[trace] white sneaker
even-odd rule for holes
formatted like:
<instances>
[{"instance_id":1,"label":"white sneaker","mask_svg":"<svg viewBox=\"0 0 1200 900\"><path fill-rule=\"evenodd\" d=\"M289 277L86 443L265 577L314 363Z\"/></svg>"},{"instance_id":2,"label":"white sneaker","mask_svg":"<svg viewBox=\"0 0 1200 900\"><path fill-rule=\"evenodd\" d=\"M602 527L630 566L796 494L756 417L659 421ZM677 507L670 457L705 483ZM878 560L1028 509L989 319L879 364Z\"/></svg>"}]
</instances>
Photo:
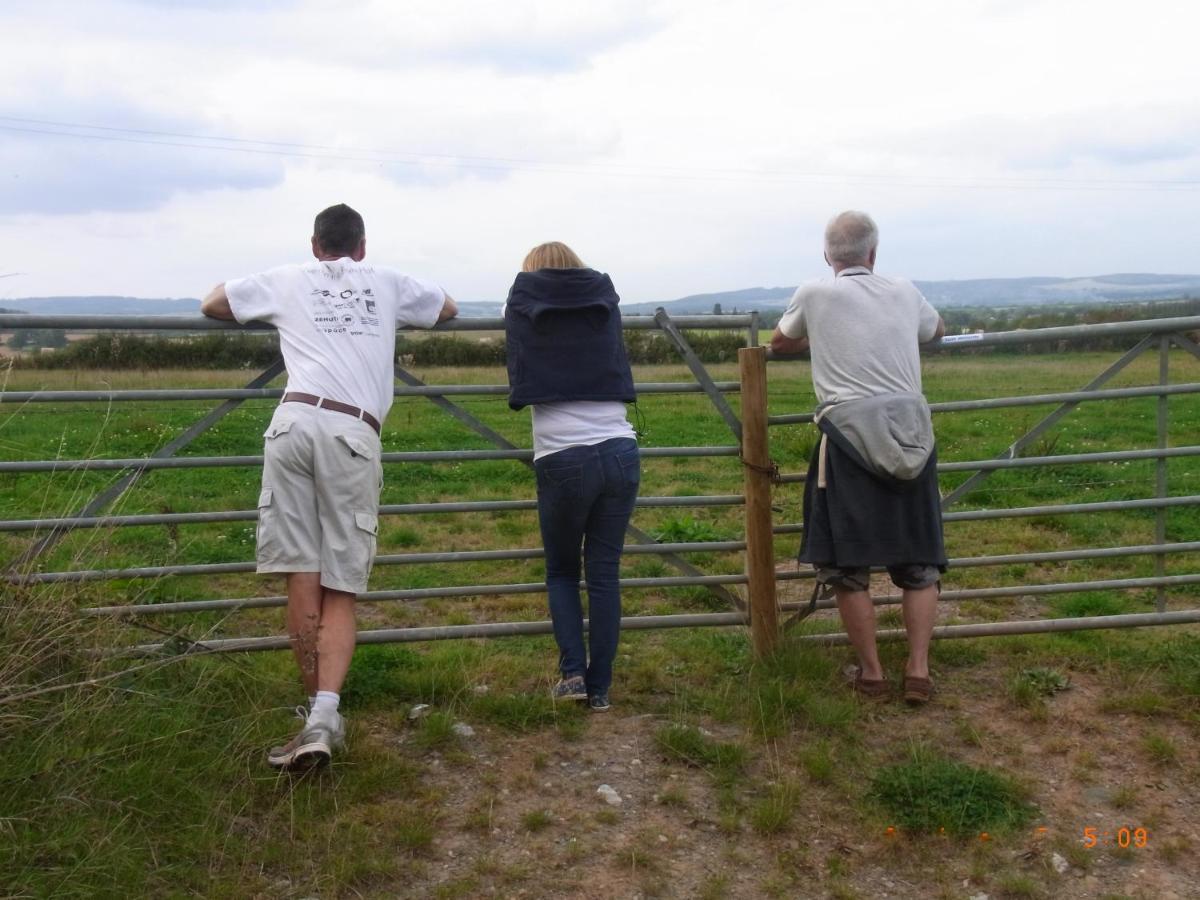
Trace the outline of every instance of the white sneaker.
<instances>
[{"instance_id":1,"label":"white sneaker","mask_svg":"<svg viewBox=\"0 0 1200 900\"><path fill-rule=\"evenodd\" d=\"M334 750L343 748L345 741L345 720L339 713L334 713L334 720L330 722L323 719L307 723L296 739L296 743L289 766L298 768L320 765L328 762L331 758Z\"/></svg>"},{"instance_id":2,"label":"white sneaker","mask_svg":"<svg viewBox=\"0 0 1200 900\"><path fill-rule=\"evenodd\" d=\"M301 745L301 738L303 734L304 724L302 724L301 729L293 738L283 745L272 747L268 752L267 759L268 765L274 768L285 768L292 764L297 748ZM309 712L306 706L296 706L295 713L302 723L306 723Z\"/></svg>"}]
</instances>

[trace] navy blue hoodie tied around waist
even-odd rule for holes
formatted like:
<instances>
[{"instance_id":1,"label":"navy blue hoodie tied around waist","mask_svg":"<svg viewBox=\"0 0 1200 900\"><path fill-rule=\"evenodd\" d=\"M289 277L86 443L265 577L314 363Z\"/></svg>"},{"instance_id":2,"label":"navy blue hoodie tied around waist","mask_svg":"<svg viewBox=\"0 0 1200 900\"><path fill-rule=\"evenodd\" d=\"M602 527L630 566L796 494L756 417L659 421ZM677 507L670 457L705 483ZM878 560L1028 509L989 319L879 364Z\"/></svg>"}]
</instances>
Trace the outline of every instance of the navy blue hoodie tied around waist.
<instances>
[{"instance_id":1,"label":"navy blue hoodie tied around waist","mask_svg":"<svg viewBox=\"0 0 1200 900\"><path fill-rule=\"evenodd\" d=\"M518 274L509 293L505 310L506 350L510 390L509 405L515 411L532 404L569 401L636 401L636 393L623 339L618 296L608 275L586 268L546 269Z\"/></svg>"}]
</instances>

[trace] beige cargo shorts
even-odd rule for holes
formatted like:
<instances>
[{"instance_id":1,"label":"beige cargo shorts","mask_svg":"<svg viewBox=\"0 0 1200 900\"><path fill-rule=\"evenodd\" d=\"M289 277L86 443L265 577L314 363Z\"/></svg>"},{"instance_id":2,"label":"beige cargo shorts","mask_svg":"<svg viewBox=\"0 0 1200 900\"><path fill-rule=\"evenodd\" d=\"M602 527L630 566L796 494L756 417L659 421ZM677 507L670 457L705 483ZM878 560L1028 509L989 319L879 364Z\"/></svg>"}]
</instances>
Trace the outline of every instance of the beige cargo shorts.
<instances>
[{"instance_id":1,"label":"beige cargo shorts","mask_svg":"<svg viewBox=\"0 0 1200 900\"><path fill-rule=\"evenodd\" d=\"M297 403L279 405L265 433L263 480L258 506L257 547L257 569L258 573L320 572L322 587L355 594L365 592L375 554L378 525L378 504L382 482L381 446L379 437L369 425L346 414Z\"/></svg>"}]
</instances>

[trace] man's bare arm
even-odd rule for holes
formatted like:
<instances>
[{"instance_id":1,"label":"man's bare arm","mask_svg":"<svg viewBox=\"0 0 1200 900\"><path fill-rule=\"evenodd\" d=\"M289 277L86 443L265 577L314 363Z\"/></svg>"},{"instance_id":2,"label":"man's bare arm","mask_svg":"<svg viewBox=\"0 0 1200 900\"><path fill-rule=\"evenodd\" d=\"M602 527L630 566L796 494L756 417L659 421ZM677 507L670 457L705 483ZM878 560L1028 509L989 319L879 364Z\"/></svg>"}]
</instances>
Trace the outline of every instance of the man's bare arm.
<instances>
[{"instance_id":1,"label":"man's bare arm","mask_svg":"<svg viewBox=\"0 0 1200 900\"><path fill-rule=\"evenodd\" d=\"M943 319L939 315L938 323L933 336L926 343L932 343L941 339L945 334L945 324Z\"/></svg>"},{"instance_id":2,"label":"man's bare arm","mask_svg":"<svg viewBox=\"0 0 1200 900\"><path fill-rule=\"evenodd\" d=\"M439 323L457 316L458 312L458 306L450 295L446 294L443 305L439 313L438 320Z\"/></svg>"},{"instance_id":3,"label":"man's bare arm","mask_svg":"<svg viewBox=\"0 0 1200 900\"><path fill-rule=\"evenodd\" d=\"M234 316L230 306L224 283L220 283L213 288L201 303L201 312L206 316L213 318L227 320L235 320Z\"/></svg>"},{"instance_id":4,"label":"man's bare arm","mask_svg":"<svg viewBox=\"0 0 1200 900\"><path fill-rule=\"evenodd\" d=\"M797 355L809 350L809 341L808 337L792 338L784 334L779 327L776 327L771 338L770 347L775 354L782 355Z\"/></svg>"}]
</instances>

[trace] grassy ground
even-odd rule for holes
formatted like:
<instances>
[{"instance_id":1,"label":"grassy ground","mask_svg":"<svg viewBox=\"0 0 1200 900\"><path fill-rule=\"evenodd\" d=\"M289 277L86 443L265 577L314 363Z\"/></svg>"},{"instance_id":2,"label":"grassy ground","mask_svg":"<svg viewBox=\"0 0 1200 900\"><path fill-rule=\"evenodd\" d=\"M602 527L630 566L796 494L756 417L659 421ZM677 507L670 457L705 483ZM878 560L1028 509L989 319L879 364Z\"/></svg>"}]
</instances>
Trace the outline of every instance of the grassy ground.
<instances>
[{"instance_id":1,"label":"grassy ground","mask_svg":"<svg viewBox=\"0 0 1200 900\"><path fill-rule=\"evenodd\" d=\"M279 593L278 579L228 575L9 589L0 613L6 652L0 659L0 895L409 896L1015 896L1192 896L1200 884L1199 835L1191 809L1200 777L1200 634L1194 628L945 642L935 649L938 702L927 711L857 703L842 683L846 653L792 640L776 659L756 663L740 629L626 634L609 715L592 715L548 700L554 658L548 637L361 649L345 689L352 746L327 772L282 778L262 766L262 750L293 728L287 709L300 698L283 653L209 659L173 656L117 664L90 656L91 648L161 637L280 633L279 611L158 617L131 624L75 618L78 605ZM0 418L0 454L7 460L145 455L200 414L204 405L132 403L101 410L81 405L30 405ZM43 570L251 559L253 527L235 524L76 532L46 558ZM951 556L1152 542L1154 513L1131 512L948 524ZM927 359L925 385L932 401L1077 388L1112 359L1103 355ZM959 506L967 509L1151 496L1153 462L998 472ZM393 517L381 528L380 553L538 545L533 513ZM383 502L532 497L531 476L518 463L389 466ZM251 468L153 472L120 503L124 513L254 508L259 474ZM1044 438L1037 454L1154 446L1155 400L1083 405ZM544 618L543 597L535 594L363 606L364 627ZM1153 590L962 602L941 611L944 622L1152 610ZM1048 410L1037 408L940 416L936 422L943 461L994 456ZM0 517L69 514L113 475L0 475ZM952 570L946 588L1153 575L1152 557ZM730 445L730 435L698 396L645 397L646 446ZM235 385L253 373L19 373L8 375L8 389ZM377 568L373 589L538 580L541 564L530 562ZM387 450L487 446L422 400L398 401L384 429ZM734 459L647 461L642 495L736 493L742 476ZM739 510L639 510L634 523L676 540L739 536ZM257 454L270 403L248 403L185 452ZM719 609L708 592L693 588L629 591L629 614ZM772 413L811 409L806 367L794 363L770 368ZM528 446L528 420L493 399L463 403L520 446ZM785 471L802 471L813 434L799 427L772 431L773 453ZM1172 443L1194 444L1200 401L1171 399ZM1167 512L1167 540L1200 540L1196 509ZM1169 462L1171 494L1195 494L1200 466L1189 460ZM441 384L500 380L500 372L440 369L422 375ZM799 522L800 487L779 488L777 522ZM739 572L739 554L691 554L705 572ZM627 576L672 574L656 557L627 556ZM1116 383L1153 383L1157 361L1146 357ZM28 533L0 536L0 555L12 559L31 542ZM1197 553L1166 558L1167 574L1197 572ZM1169 590L1170 608L1196 607L1195 587ZM638 380L682 380L679 367L650 367ZM1177 357L1175 380L1195 380L1195 362ZM805 623L809 632L837 629L828 614ZM785 568L796 539L780 537L776 552ZM601 783L617 790L620 806L596 796ZM903 667L899 647L886 650L893 676ZM783 599L800 599L801 583L787 586Z\"/></svg>"}]
</instances>

